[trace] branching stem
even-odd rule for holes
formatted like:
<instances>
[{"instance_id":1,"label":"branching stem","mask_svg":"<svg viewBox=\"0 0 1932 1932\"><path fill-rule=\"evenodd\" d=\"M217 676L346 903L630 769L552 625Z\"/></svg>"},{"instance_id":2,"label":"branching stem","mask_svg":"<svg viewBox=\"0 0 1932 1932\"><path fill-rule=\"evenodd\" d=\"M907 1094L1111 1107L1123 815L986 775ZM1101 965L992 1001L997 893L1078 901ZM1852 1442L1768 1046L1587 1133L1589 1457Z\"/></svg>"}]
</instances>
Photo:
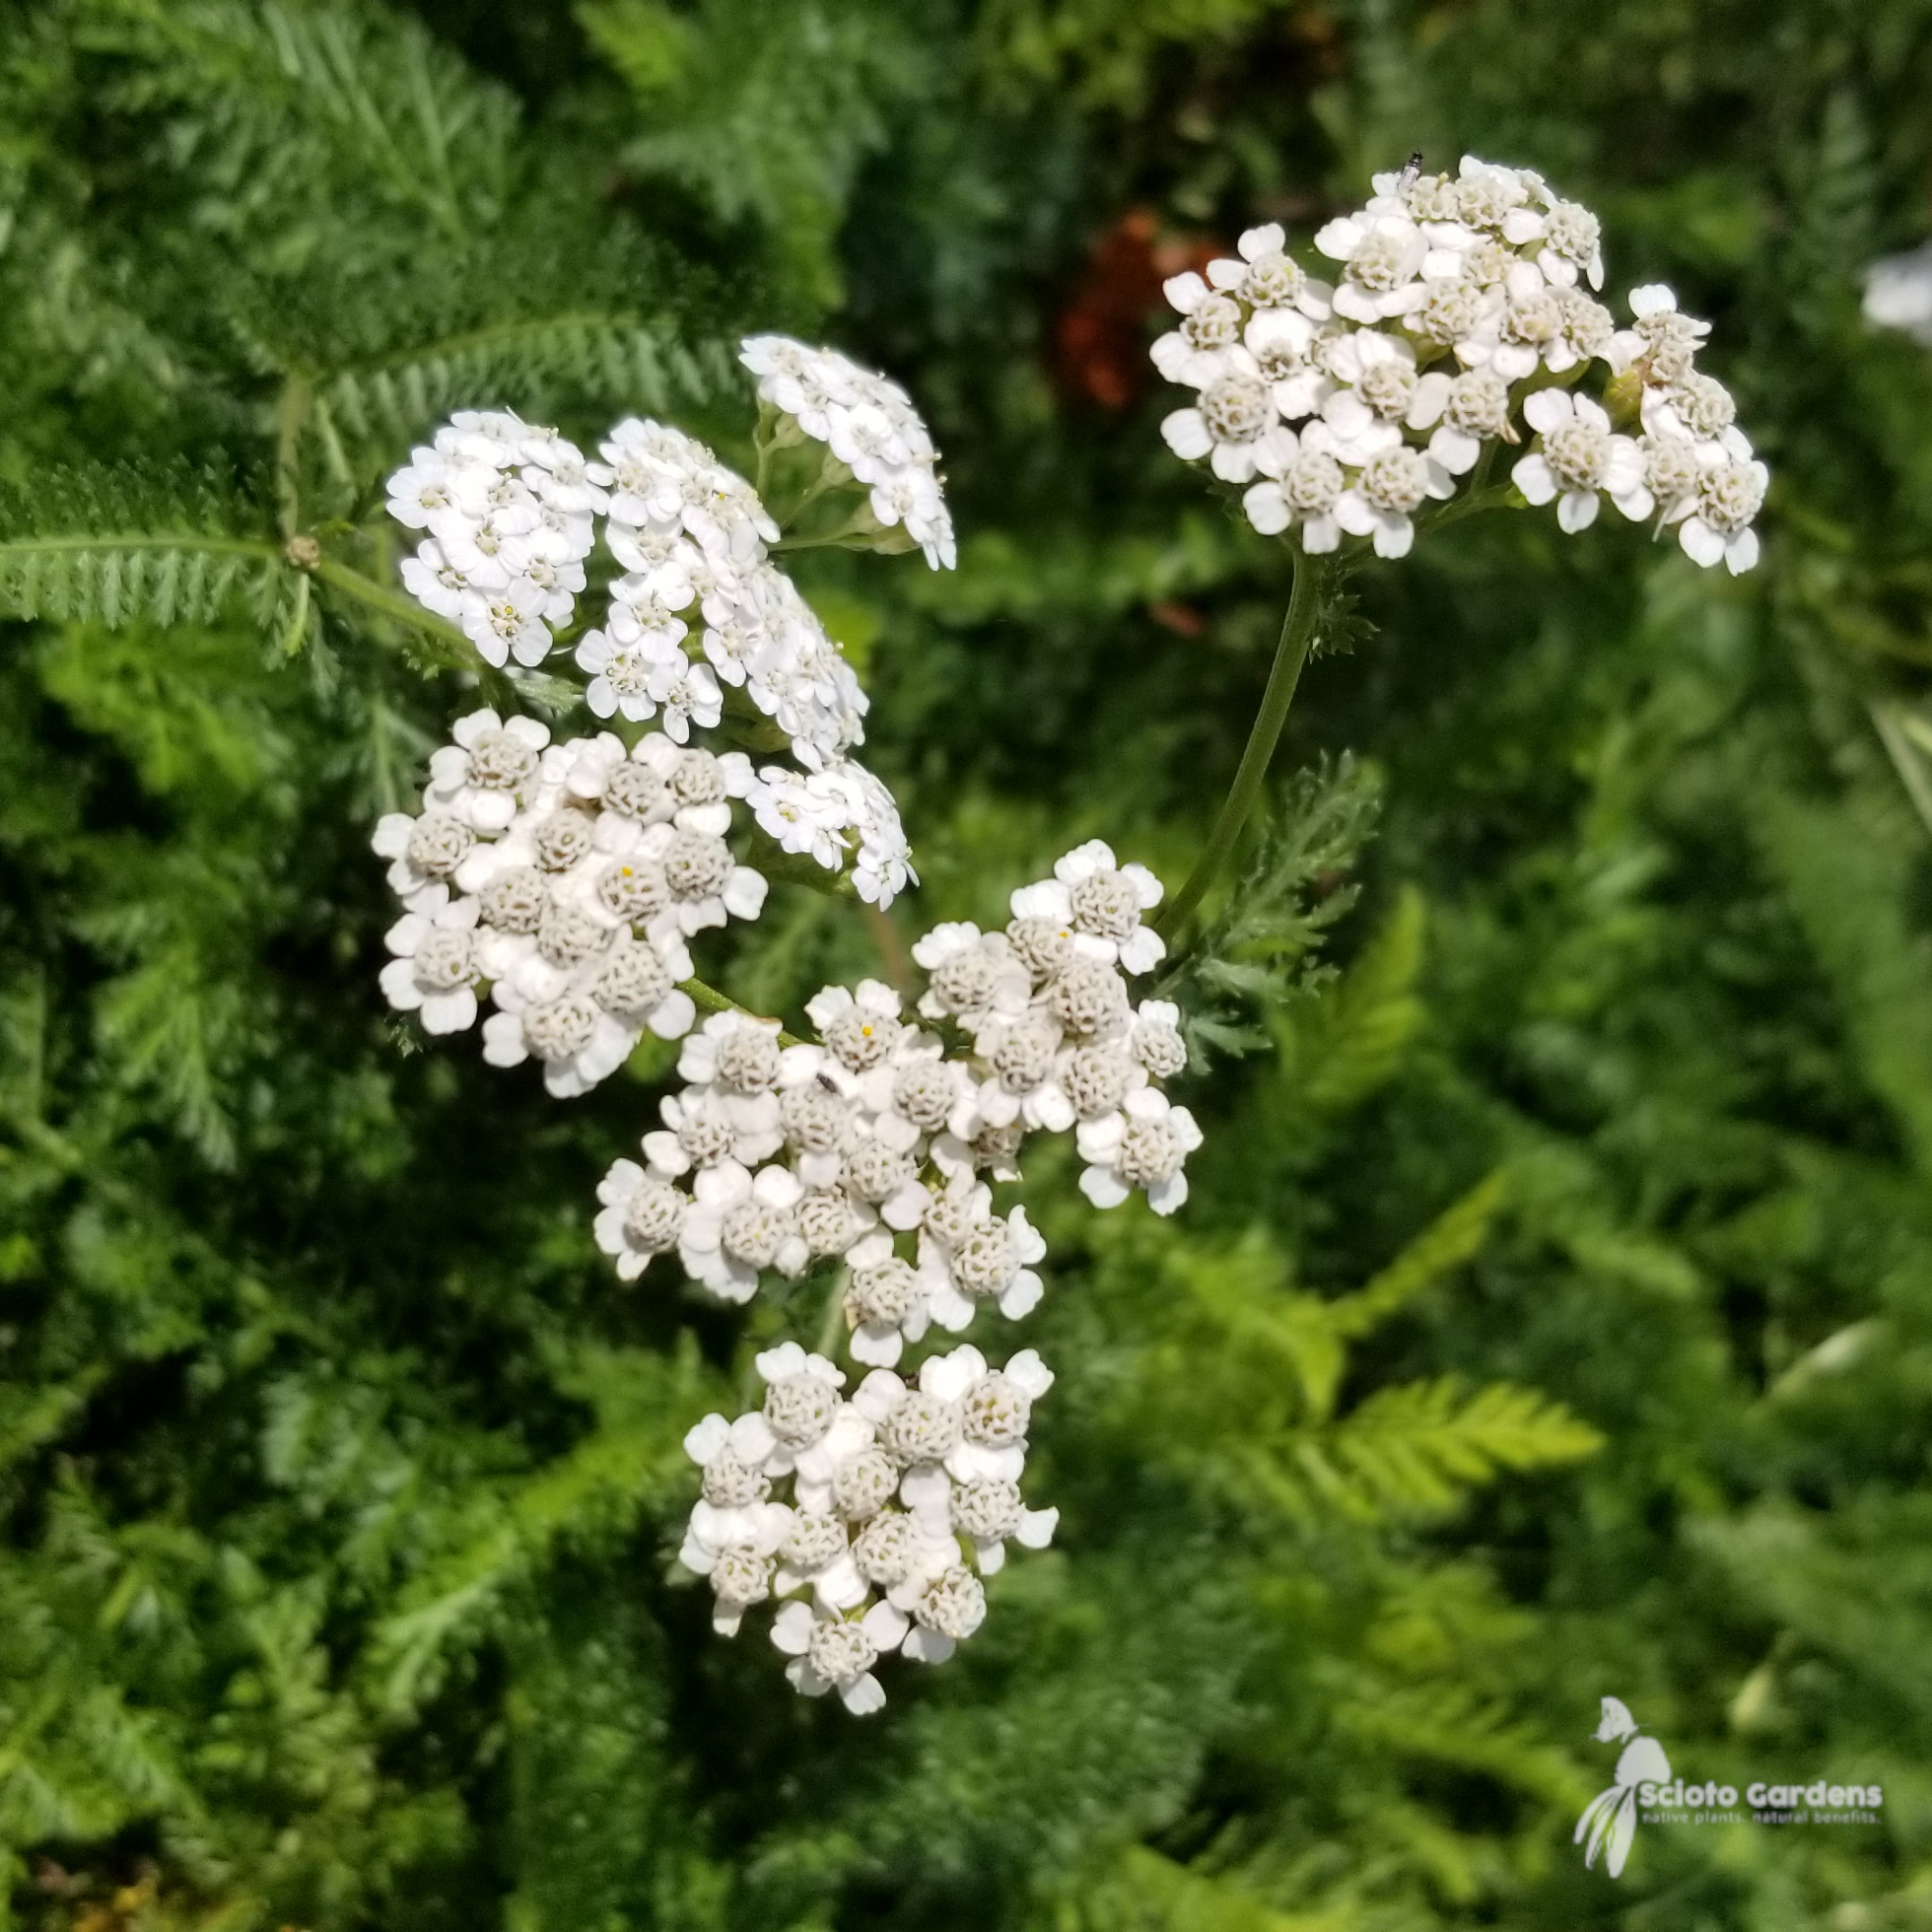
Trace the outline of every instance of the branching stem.
<instances>
[{"instance_id":1,"label":"branching stem","mask_svg":"<svg viewBox=\"0 0 1932 1932\"><path fill-rule=\"evenodd\" d=\"M1327 561L1293 549L1295 578L1270 677L1237 773L1206 846L1184 884L1154 922L1165 937L1174 938L1233 852L1258 797L1322 614L1329 568Z\"/></svg>"}]
</instances>

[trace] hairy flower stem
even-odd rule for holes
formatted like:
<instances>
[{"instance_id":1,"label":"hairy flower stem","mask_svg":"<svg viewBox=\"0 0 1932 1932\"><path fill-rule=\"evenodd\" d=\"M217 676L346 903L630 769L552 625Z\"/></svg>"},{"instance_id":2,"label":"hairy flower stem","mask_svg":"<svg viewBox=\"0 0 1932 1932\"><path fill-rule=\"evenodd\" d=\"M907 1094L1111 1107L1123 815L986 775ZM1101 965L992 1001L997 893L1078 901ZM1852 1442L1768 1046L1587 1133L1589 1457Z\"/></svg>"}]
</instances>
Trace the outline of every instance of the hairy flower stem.
<instances>
[{"instance_id":1,"label":"hairy flower stem","mask_svg":"<svg viewBox=\"0 0 1932 1932\"><path fill-rule=\"evenodd\" d=\"M1237 773L1205 848L1184 884L1153 922L1164 936L1174 939L1236 847L1263 784L1322 614L1327 577L1326 561L1294 550L1294 582L1270 677Z\"/></svg>"}]
</instances>

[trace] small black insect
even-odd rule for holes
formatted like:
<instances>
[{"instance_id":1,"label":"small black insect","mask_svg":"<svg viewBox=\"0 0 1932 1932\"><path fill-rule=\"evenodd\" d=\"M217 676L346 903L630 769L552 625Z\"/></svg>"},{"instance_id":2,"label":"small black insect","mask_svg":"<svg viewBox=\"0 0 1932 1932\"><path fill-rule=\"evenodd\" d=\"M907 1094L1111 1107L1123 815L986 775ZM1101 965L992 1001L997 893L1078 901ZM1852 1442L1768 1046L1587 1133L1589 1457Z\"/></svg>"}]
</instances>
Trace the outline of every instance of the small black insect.
<instances>
[{"instance_id":1,"label":"small black insect","mask_svg":"<svg viewBox=\"0 0 1932 1932\"><path fill-rule=\"evenodd\" d=\"M814 1076L817 1082L826 1090L835 1095L839 1094L840 1090L836 1081L825 1071L819 1070Z\"/></svg>"},{"instance_id":2,"label":"small black insect","mask_svg":"<svg viewBox=\"0 0 1932 1932\"><path fill-rule=\"evenodd\" d=\"M1401 172L1399 183L1399 191L1406 192L1418 178L1423 159L1423 154L1419 151L1413 151Z\"/></svg>"}]
</instances>

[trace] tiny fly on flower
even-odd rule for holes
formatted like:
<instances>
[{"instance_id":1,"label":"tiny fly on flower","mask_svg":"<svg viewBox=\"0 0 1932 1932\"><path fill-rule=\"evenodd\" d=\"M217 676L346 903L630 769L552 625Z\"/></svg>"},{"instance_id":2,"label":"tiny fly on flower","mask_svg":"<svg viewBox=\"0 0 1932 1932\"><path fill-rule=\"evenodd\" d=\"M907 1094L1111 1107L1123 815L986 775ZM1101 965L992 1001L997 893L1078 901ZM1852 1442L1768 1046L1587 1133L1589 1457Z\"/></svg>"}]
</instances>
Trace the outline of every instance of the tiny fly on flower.
<instances>
[{"instance_id":1,"label":"tiny fly on flower","mask_svg":"<svg viewBox=\"0 0 1932 1932\"><path fill-rule=\"evenodd\" d=\"M1412 152L1400 174L1399 181L1399 192L1407 192L1418 178L1423 159L1422 152L1418 150Z\"/></svg>"}]
</instances>

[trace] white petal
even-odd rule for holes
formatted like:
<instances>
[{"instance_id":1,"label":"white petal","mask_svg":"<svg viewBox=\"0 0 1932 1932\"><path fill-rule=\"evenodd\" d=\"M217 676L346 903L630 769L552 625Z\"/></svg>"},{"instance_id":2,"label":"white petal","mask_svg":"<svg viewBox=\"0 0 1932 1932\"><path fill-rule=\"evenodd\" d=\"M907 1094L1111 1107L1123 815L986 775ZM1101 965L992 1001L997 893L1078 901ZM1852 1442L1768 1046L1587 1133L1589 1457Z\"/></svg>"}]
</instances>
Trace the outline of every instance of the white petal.
<instances>
[{"instance_id":1,"label":"white petal","mask_svg":"<svg viewBox=\"0 0 1932 1932\"><path fill-rule=\"evenodd\" d=\"M1185 460L1195 460L1208 455L1215 445L1202 412L1194 408L1184 408L1169 415L1161 424L1161 432L1171 450Z\"/></svg>"},{"instance_id":2,"label":"white petal","mask_svg":"<svg viewBox=\"0 0 1932 1932\"><path fill-rule=\"evenodd\" d=\"M1522 457L1512 468L1512 481L1530 505L1542 506L1551 502L1558 492L1555 480L1548 462L1540 451Z\"/></svg>"},{"instance_id":3,"label":"white petal","mask_svg":"<svg viewBox=\"0 0 1932 1932\"><path fill-rule=\"evenodd\" d=\"M1700 518L1692 516L1682 524L1679 541L1686 554L1701 567L1708 568L1718 563L1724 555L1725 548L1724 539Z\"/></svg>"},{"instance_id":4,"label":"white petal","mask_svg":"<svg viewBox=\"0 0 1932 1932\"><path fill-rule=\"evenodd\" d=\"M877 1678L868 1672L851 1683L840 1688L839 1693L847 1710L857 1716L871 1714L882 1708L886 1701L885 1693Z\"/></svg>"},{"instance_id":5,"label":"white petal","mask_svg":"<svg viewBox=\"0 0 1932 1932\"><path fill-rule=\"evenodd\" d=\"M1567 533L1577 533L1591 525L1596 519L1600 507L1600 498L1595 491L1565 491L1557 503L1557 519L1560 527Z\"/></svg>"},{"instance_id":6,"label":"white petal","mask_svg":"<svg viewBox=\"0 0 1932 1932\"><path fill-rule=\"evenodd\" d=\"M801 1658L807 1649L814 1621L810 1608L802 1602L791 1602L783 1606L776 1615L771 1631L771 1640L782 1652Z\"/></svg>"},{"instance_id":7,"label":"white petal","mask_svg":"<svg viewBox=\"0 0 1932 1932\"><path fill-rule=\"evenodd\" d=\"M1271 481L1256 484L1245 493L1242 500L1243 511L1254 529L1260 534L1275 535L1285 529L1290 519L1286 504L1278 485Z\"/></svg>"}]
</instances>

